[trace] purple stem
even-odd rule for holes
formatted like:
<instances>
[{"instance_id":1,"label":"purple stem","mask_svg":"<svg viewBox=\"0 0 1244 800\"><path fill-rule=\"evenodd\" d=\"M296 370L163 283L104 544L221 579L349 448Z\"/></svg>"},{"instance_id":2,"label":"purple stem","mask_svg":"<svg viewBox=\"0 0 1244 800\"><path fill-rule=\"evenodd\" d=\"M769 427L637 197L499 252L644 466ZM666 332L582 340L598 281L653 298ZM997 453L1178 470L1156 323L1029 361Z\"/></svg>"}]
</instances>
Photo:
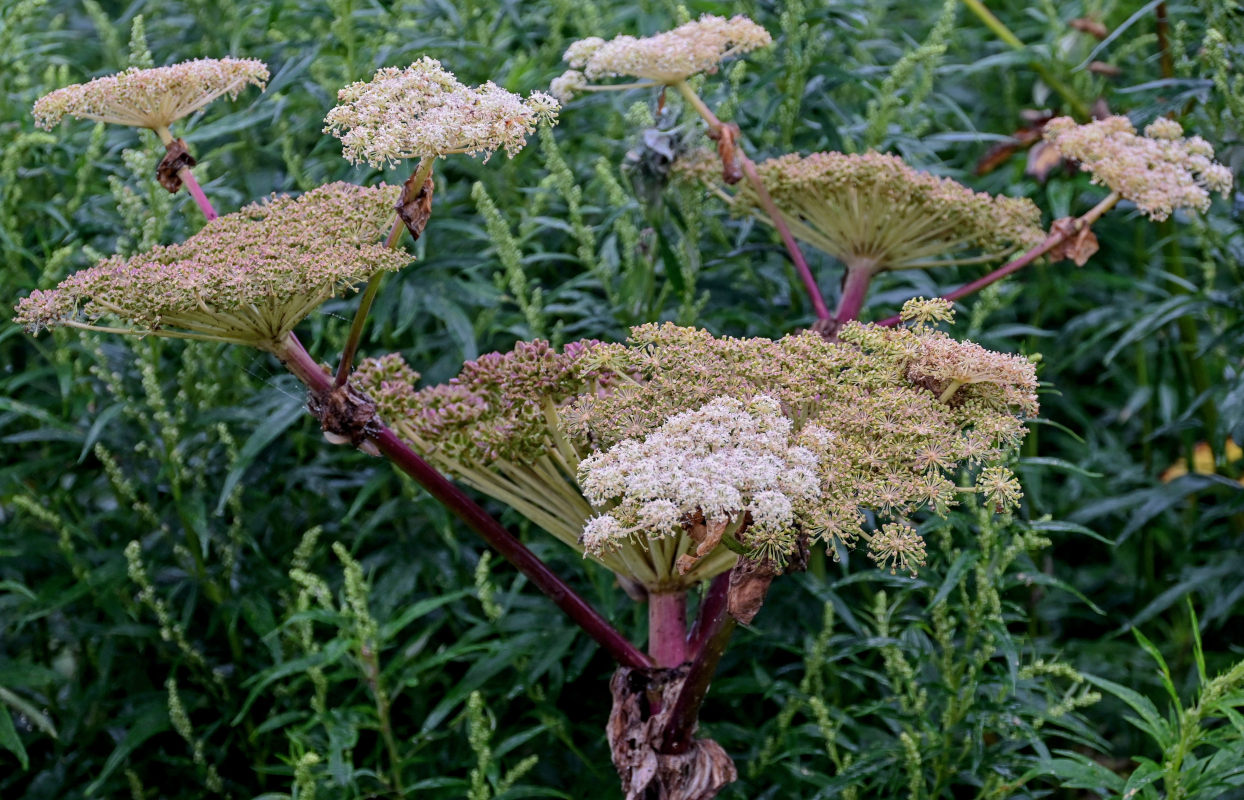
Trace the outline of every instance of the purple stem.
<instances>
[{"instance_id":1,"label":"purple stem","mask_svg":"<svg viewBox=\"0 0 1244 800\"><path fill-rule=\"evenodd\" d=\"M669 668L678 666L688 659L688 646L686 626L686 591L671 593L649 593L648 600L649 643L648 648L649 654L658 667Z\"/></svg>"},{"instance_id":2,"label":"purple stem","mask_svg":"<svg viewBox=\"0 0 1244 800\"><path fill-rule=\"evenodd\" d=\"M830 320L830 313L813 275L795 239L759 175L754 163L744 153L741 143L735 141L735 157L752 187L761 206L769 217L778 233L808 293L818 320ZM711 136L716 137L721 135L724 124L685 81L680 81L674 86L687 101L706 122Z\"/></svg>"},{"instance_id":3,"label":"purple stem","mask_svg":"<svg viewBox=\"0 0 1244 800\"><path fill-rule=\"evenodd\" d=\"M1058 232L1049 234L1044 241L1015 259L984 276L942 296L943 299L953 302L961 298L974 293L1029 265L1037 259L1085 228L1090 226L1122 198L1117 192L1113 192L1083 215L1074 220L1074 224L1065 226ZM877 326L890 327L898 325L902 321L900 316L896 315L876 323Z\"/></svg>"},{"instance_id":4,"label":"purple stem","mask_svg":"<svg viewBox=\"0 0 1244 800\"><path fill-rule=\"evenodd\" d=\"M736 151L738 161L761 205L769 216L783 243L809 296L818 320L830 320L830 313L811 270L781 213L763 183L753 162L738 147Z\"/></svg>"},{"instance_id":5,"label":"purple stem","mask_svg":"<svg viewBox=\"0 0 1244 800\"><path fill-rule=\"evenodd\" d=\"M176 173L208 221L218 218L218 214L198 183L189 167L183 167Z\"/></svg>"},{"instance_id":6,"label":"purple stem","mask_svg":"<svg viewBox=\"0 0 1244 800\"><path fill-rule=\"evenodd\" d=\"M847 267L842 293L834 319L835 328L841 327L847 322L857 319L864 303L868 288L874 274L871 266Z\"/></svg>"},{"instance_id":7,"label":"purple stem","mask_svg":"<svg viewBox=\"0 0 1244 800\"><path fill-rule=\"evenodd\" d=\"M633 668L650 668L654 662L629 641L535 555L460 489L441 475L386 427L382 426L372 439L383 455L426 490L452 513L486 541L544 593L621 665ZM293 334L274 351L287 368L315 392L330 392L334 388L332 375L313 360Z\"/></svg>"},{"instance_id":8,"label":"purple stem","mask_svg":"<svg viewBox=\"0 0 1244 800\"><path fill-rule=\"evenodd\" d=\"M702 603L696 625L690 637L690 646L695 655L685 680L671 711L657 747L658 752L665 754L681 754L689 748L692 734L698 721L699 710L706 696L717 668L735 627L735 620L727 613L730 572L726 572L715 577L711 583Z\"/></svg>"}]
</instances>

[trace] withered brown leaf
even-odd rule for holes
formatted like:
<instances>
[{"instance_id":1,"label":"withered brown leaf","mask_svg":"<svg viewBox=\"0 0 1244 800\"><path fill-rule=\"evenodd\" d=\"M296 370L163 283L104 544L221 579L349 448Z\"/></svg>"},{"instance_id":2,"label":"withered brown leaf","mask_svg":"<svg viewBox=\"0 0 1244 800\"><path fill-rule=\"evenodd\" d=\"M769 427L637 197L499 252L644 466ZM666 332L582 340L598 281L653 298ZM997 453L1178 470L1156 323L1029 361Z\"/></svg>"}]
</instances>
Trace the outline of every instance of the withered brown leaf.
<instances>
[{"instance_id":1,"label":"withered brown leaf","mask_svg":"<svg viewBox=\"0 0 1244 800\"><path fill-rule=\"evenodd\" d=\"M733 123L725 123L714 133L709 136L717 141L717 151L722 163L722 177L724 182L728 184L734 184L742 180L743 174L738 161L736 144L739 133L739 127Z\"/></svg>"},{"instance_id":2,"label":"withered brown leaf","mask_svg":"<svg viewBox=\"0 0 1244 800\"><path fill-rule=\"evenodd\" d=\"M1087 17L1080 17L1069 22L1070 27L1076 30L1090 35L1100 40L1105 39L1109 33L1109 29L1100 21Z\"/></svg>"},{"instance_id":3,"label":"withered brown leaf","mask_svg":"<svg viewBox=\"0 0 1244 800\"><path fill-rule=\"evenodd\" d=\"M434 189L433 174L430 170L422 185L416 188L414 184L416 174L412 174L404 184L396 208L398 214L415 240L420 237L427 224L431 214Z\"/></svg>"},{"instance_id":4,"label":"withered brown leaf","mask_svg":"<svg viewBox=\"0 0 1244 800\"><path fill-rule=\"evenodd\" d=\"M1035 144L1029 151L1025 174L1032 176L1039 182L1044 183L1050 172L1060 166L1063 162L1062 154L1056 146L1046 141L1042 141Z\"/></svg>"},{"instance_id":5,"label":"withered brown leaf","mask_svg":"<svg viewBox=\"0 0 1244 800\"><path fill-rule=\"evenodd\" d=\"M1090 227L1086 225L1076 229L1076 219L1071 217L1064 217L1053 222L1050 230L1051 234L1065 234L1067 238L1052 248L1049 252L1050 258L1055 261L1069 258L1078 267L1082 267L1087 262L1089 258L1099 250L1099 242Z\"/></svg>"},{"instance_id":6,"label":"withered brown leaf","mask_svg":"<svg viewBox=\"0 0 1244 800\"><path fill-rule=\"evenodd\" d=\"M182 185L182 181L177 173L184 167L193 167L197 162L195 158L189 154L185 141L181 137L166 143L166 154L157 165L156 172L158 182L170 193L176 193Z\"/></svg>"}]
</instances>

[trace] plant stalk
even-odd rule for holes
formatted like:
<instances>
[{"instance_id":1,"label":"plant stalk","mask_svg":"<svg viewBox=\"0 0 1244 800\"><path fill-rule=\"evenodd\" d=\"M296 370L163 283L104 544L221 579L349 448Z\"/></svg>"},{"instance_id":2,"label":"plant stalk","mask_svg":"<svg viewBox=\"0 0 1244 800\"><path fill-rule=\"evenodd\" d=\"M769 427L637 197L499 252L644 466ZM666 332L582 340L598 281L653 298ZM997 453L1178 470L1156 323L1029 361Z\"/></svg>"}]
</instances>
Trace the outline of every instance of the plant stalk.
<instances>
[{"instance_id":1,"label":"plant stalk","mask_svg":"<svg viewBox=\"0 0 1244 800\"><path fill-rule=\"evenodd\" d=\"M629 641L533 553L460 489L440 474L411 449L388 427L381 425L372 440L384 456L410 477L510 562L620 664L631 668L650 668L653 661ZM285 340L275 345L273 352L287 368L314 392L326 393L335 390L329 373L313 360L294 335L290 334Z\"/></svg>"},{"instance_id":2,"label":"plant stalk","mask_svg":"<svg viewBox=\"0 0 1244 800\"><path fill-rule=\"evenodd\" d=\"M742 149L741 143L735 142L735 154L739 165L752 187L762 208L770 218L784 245L809 296L818 321L831 319L828 307L799 246L759 175L754 164ZM684 80L674 85L680 94L705 121L712 135L720 135L724 125L715 114Z\"/></svg>"},{"instance_id":3,"label":"plant stalk","mask_svg":"<svg viewBox=\"0 0 1244 800\"><path fill-rule=\"evenodd\" d=\"M727 609L731 570L714 577L702 602L695 628L690 638L690 646L695 655L687 675L671 710L657 747L658 752L665 754L682 754L691 746L691 736L697 724L699 712L717 668L735 627L735 621Z\"/></svg>"},{"instance_id":4,"label":"plant stalk","mask_svg":"<svg viewBox=\"0 0 1244 800\"><path fill-rule=\"evenodd\" d=\"M857 319L863 306L869 285L875 273L871 263L861 265L848 265L843 284L842 294L834 318L834 329L839 328L847 322Z\"/></svg>"},{"instance_id":5,"label":"plant stalk","mask_svg":"<svg viewBox=\"0 0 1244 800\"><path fill-rule=\"evenodd\" d=\"M1089 107L1073 90L1054 75L1046 65L1034 59L1030 63L1033 69L1044 82L1067 102L1075 115L1081 119L1088 119L1091 115ZM961 0L1002 42L1015 49L1021 51L1027 48L1025 44L979 0Z\"/></svg>"},{"instance_id":6,"label":"plant stalk","mask_svg":"<svg viewBox=\"0 0 1244 800\"><path fill-rule=\"evenodd\" d=\"M684 590L672 593L649 593L648 600L649 643L648 651L656 666L666 668L677 667L688 659L688 648L686 618L686 594Z\"/></svg>"},{"instance_id":7,"label":"plant stalk","mask_svg":"<svg viewBox=\"0 0 1244 800\"><path fill-rule=\"evenodd\" d=\"M182 182L184 186L208 221L215 219L219 216L210 201L205 194L188 166L184 166L178 170L177 175ZM155 131L160 138L162 143L166 145L174 140L168 127L163 127Z\"/></svg>"},{"instance_id":8,"label":"plant stalk","mask_svg":"<svg viewBox=\"0 0 1244 800\"><path fill-rule=\"evenodd\" d=\"M984 276L942 296L943 299L953 302L980 290L1027 266L1084 228L1090 226L1122 199L1118 192L1112 192L1089 211L1075 220L1075 223L1062 232L1052 233L1041 243L1010 262ZM901 323L901 316L895 315L874 324L884 327L892 327Z\"/></svg>"},{"instance_id":9,"label":"plant stalk","mask_svg":"<svg viewBox=\"0 0 1244 800\"><path fill-rule=\"evenodd\" d=\"M334 387L343 386L348 378L357 351L368 314L376 296L383 277L383 271L378 271L369 280L364 290L344 346L334 382ZM420 187L425 182L433 167L436 158L422 158L419 163L413 177L413 186ZM385 248L395 249L405 229L405 222L398 213L385 242Z\"/></svg>"}]
</instances>

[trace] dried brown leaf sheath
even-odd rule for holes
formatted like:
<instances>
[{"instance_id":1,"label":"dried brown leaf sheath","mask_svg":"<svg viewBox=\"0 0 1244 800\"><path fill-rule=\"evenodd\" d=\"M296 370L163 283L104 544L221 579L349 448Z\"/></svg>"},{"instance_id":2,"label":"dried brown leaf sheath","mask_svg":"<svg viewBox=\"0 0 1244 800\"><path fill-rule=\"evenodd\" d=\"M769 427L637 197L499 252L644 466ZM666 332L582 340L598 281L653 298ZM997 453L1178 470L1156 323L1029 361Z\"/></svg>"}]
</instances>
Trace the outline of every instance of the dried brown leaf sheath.
<instances>
[{"instance_id":1,"label":"dried brown leaf sheath","mask_svg":"<svg viewBox=\"0 0 1244 800\"><path fill-rule=\"evenodd\" d=\"M1067 233L1068 237L1048 252L1052 260L1070 259L1079 267L1084 265L1091 256L1098 251L1099 245L1096 236L1087 225L1075 231L1075 218L1066 217L1055 221L1051 226L1051 232L1056 234Z\"/></svg>"},{"instance_id":2,"label":"dried brown leaf sheath","mask_svg":"<svg viewBox=\"0 0 1244 800\"><path fill-rule=\"evenodd\" d=\"M607 727L607 735L614 764L618 771L626 800L712 800L725 785L737 780L737 771L730 757L717 742L706 739L693 739L689 748L679 755L658 753L656 746L686 677L686 666L669 670L642 670L618 668L610 682L613 705Z\"/></svg>"},{"instance_id":3,"label":"dried brown leaf sheath","mask_svg":"<svg viewBox=\"0 0 1244 800\"><path fill-rule=\"evenodd\" d=\"M722 178L724 182L731 185L739 182L744 177L738 161L736 142L739 132L738 126L732 122L723 125L714 133L709 136L717 141L717 149L722 165Z\"/></svg>"},{"instance_id":4,"label":"dried brown leaf sheath","mask_svg":"<svg viewBox=\"0 0 1244 800\"><path fill-rule=\"evenodd\" d=\"M189 154L185 141L181 137L166 143L166 154L159 163L156 170L159 183L170 193L175 193L182 187L182 181L177 172L184 167L193 167L197 162L195 158Z\"/></svg>"},{"instance_id":5,"label":"dried brown leaf sheath","mask_svg":"<svg viewBox=\"0 0 1244 800\"><path fill-rule=\"evenodd\" d=\"M432 172L429 170L428 174L422 185L416 189L413 184L416 174L412 174L403 185L403 189L396 208L397 212L415 240L419 238L426 226L431 214L434 185Z\"/></svg>"}]
</instances>

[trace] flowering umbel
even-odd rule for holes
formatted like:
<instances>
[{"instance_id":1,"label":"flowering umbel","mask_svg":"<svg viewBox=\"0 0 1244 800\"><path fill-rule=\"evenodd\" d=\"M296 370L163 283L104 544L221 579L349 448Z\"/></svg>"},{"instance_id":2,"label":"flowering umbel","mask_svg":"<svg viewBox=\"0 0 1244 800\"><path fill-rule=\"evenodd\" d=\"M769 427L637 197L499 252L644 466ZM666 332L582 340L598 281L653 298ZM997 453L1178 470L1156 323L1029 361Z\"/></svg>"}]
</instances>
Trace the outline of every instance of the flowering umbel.
<instances>
[{"instance_id":1,"label":"flowering umbel","mask_svg":"<svg viewBox=\"0 0 1244 800\"><path fill-rule=\"evenodd\" d=\"M589 502L609 511L588 521L582 534L583 545L596 554L623 546L634 535L645 537L651 544L680 535L688 523L704 525L704 539L699 542L680 536L676 564L685 572L701 555L681 552L694 545L708 553L725 537L736 541L740 530L747 528L746 544L736 543L737 550L747 548L776 563L784 562L800 520L809 521L815 517L814 505L820 496L816 453L796 443L791 420L782 415L779 402L762 394L749 403L723 396L698 409L675 414L642 440L628 439L583 460L578 479Z\"/></svg>"},{"instance_id":2,"label":"flowering umbel","mask_svg":"<svg viewBox=\"0 0 1244 800\"><path fill-rule=\"evenodd\" d=\"M312 310L331 297L367 279L377 270L396 270L410 261L409 255L377 243L390 222L399 187L366 188L335 182L295 198L276 196L211 221L183 243L158 247L131 257L114 256L66 278L54 291L35 291L18 303L15 321L35 331L44 327L67 326L111 332L223 341L272 349ZM130 327L113 327L99 324L103 317L113 317Z\"/></svg>"},{"instance_id":3,"label":"flowering umbel","mask_svg":"<svg viewBox=\"0 0 1244 800\"><path fill-rule=\"evenodd\" d=\"M1230 169L1213 161L1213 147L1199 135L1185 138L1183 128L1173 120L1160 117L1148 125L1141 136L1126 116L1112 116L1082 125L1067 117L1056 118L1045 124L1044 135L1065 156L1080 162L1082 168L1092 173L1093 183L1106 186L1132 202L1153 220L1165 220L1175 209L1186 208L1202 212L1208 209L1212 192L1228 196L1233 180Z\"/></svg>"},{"instance_id":4,"label":"flowering umbel","mask_svg":"<svg viewBox=\"0 0 1244 800\"><path fill-rule=\"evenodd\" d=\"M851 323L834 344L815 334L790 335L780 340L717 338L705 331L667 325L639 325L625 344L575 343L560 355L543 343L520 343L512 353L484 356L448 384L415 391L410 384L418 377L393 355L363 366L363 387L376 401L380 415L422 453L480 490L510 505L570 545L656 592L677 591L729 568L740 554L780 567L811 540L847 546L863 538L874 558L894 568L915 569L923 548L905 520L922 507L944 515L962 491L948 478L956 468L994 465L1025 433L1019 416L1036 413L1033 363L958 341L928 326L892 330ZM1012 506L1018 491L995 472L978 488L1000 507ZM949 305L937 300L909 315L929 322L949 318ZM862 512L872 511L891 526L870 529Z\"/></svg>"},{"instance_id":5,"label":"flowering umbel","mask_svg":"<svg viewBox=\"0 0 1244 800\"><path fill-rule=\"evenodd\" d=\"M574 68L553 82L551 89L563 102L575 93L589 88L587 81L602 77L631 76L647 79L657 84L672 85L700 72L713 72L724 59L770 45L772 40L767 30L742 15L728 19L713 15L704 15L698 20L685 23L670 31L643 38L624 35L609 40L593 37L575 42L565 52L564 59Z\"/></svg>"},{"instance_id":6,"label":"flowering umbel","mask_svg":"<svg viewBox=\"0 0 1244 800\"><path fill-rule=\"evenodd\" d=\"M875 558L884 559L901 542L910 557L898 565L910 570L918 551L896 528L870 532L864 527L864 509L898 522L923 507L944 515L960 492L946 476L959 465L995 463L1020 441L1025 430L1018 416L1037 412L1035 368L1027 359L992 352L929 328L891 330L853 323L845 327L837 344L814 334L789 335L780 340L715 338L703 331L651 324L633 329L628 345L599 344L585 360L633 378L610 392L581 396L562 413L567 430L603 448L619 447L630 463L652 465L652 438L669 441L668 421L694 425L694 417L678 417L687 409L702 409L727 397L743 403L759 402L752 425L776 403L789 422L788 457L778 457L772 441L762 447L741 421L734 439L710 424L691 429L714 459L740 458L752 465L750 478L721 466L720 481L697 486L693 490L711 501L695 515L679 505L688 493L676 488L689 470L666 450L665 466L619 484L615 476L603 482L619 492L611 500L627 511L622 519L597 521L585 531L585 543L601 548L635 536L645 518L665 525L670 514L640 513L649 503L666 499L680 507L684 539L699 524L723 520L723 508L733 508L719 541L706 548L696 540L695 555L721 555L733 535L750 557L762 556L779 565L809 540L848 546L863 537ZM784 491L792 514L773 517L789 528L751 527L758 515L741 520L749 492L764 491L794 468L814 468L818 486ZM581 466L581 482L599 495L594 476L582 473L597 462L589 460ZM669 528L660 527L640 535L665 537ZM691 548L688 542L676 542L679 554ZM947 371L966 379L956 383Z\"/></svg>"},{"instance_id":7,"label":"flowering umbel","mask_svg":"<svg viewBox=\"0 0 1244 800\"><path fill-rule=\"evenodd\" d=\"M521 150L539 123L555 124L560 104L549 95L534 91L526 100L489 82L475 88L465 86L437 60L424 57L404 69L386 67L378 70L370 81L354 83L338 91L339 104L328 113L324 130L342 140L344 157L352 163L363 161L377 167L404 159L434 157L455 153L484 153L486 158L501 148L511 157Z\"/></svg>"},{"instance_id":8,"label":"flowering umbel","mask_svg":"<svg viewBox=\"0 0 1244 800\"><path fill-rule=\"evenodd\" d=\"M864 154L821 152L805 156L788 154L757 165L761 178L794 236L840 260L850 268L876 271L989 261L1040 242L1045 235L1040 225L1040 211L1031 201L976 192L952 180L913 169L897 156L872 152ZM740 182L733 197L723 194L736 212L769 221L751 186ZM706 179L721 170L697 169L693 164L689 170Z\"/></svg>"},{"instance_id":9,"label":"flowering umbel","mask_svg":"<svg viewBox=\"0 0 1244 800\"><path fill-rule=\"evenodd\" d=\"M62 88L40 98L34 105L33 112L38 125L46 129L54 127L67 115L75 117L156 130L166 129L171 123L196 111L226 93L233 99L249 84L264 88L269 75L265 63L252 59L221 58L193 60L170 66L143 69L132 68L117 74Z\"/></svg>"}]
</instances>

